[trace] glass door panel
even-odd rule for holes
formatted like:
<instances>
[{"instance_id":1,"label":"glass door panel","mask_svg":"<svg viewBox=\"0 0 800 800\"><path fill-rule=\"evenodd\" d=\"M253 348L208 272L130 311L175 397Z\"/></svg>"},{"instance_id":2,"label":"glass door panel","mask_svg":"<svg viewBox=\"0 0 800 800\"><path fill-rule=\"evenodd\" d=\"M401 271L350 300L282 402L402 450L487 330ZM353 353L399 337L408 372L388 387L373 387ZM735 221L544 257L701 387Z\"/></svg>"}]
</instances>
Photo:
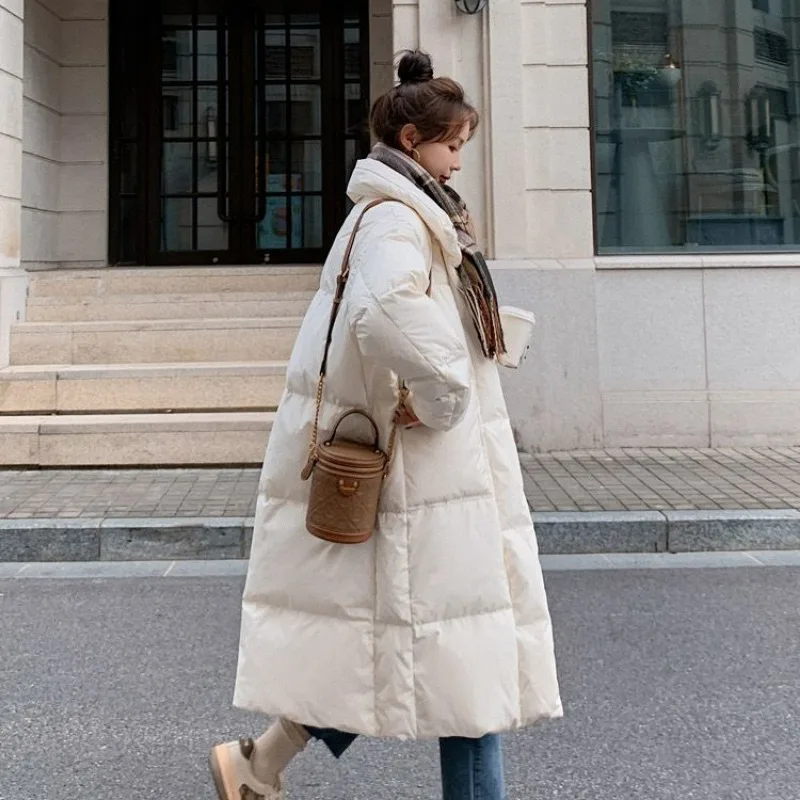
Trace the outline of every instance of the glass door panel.
<instances>
[{"instance_id":1,"label":"glass door panel","mask_svg":"<svg viewBox=\"0 0 800 800\"><path fill-rule=\"evenodd\" d=\"M228 91L227 64L220 65L220 60L225 59L226 25L223 16L195 13L188 14L163 14L161 24L162 155L160 165L158 251L162 254L181 252L223 252L229 250L229 222L225 219L229 198L220 162L227 148L227 140L219 138L225 127L220 117L219 99Z\"/></svg>"},{"instance_id":2,"label":"glass door panel","mask_svg":"<svg viewBox=\"0 0 800 800\"><path fill-rule=\"evenodd\" d=\"M366 124L369 85L366 52L368 17L366 0L326 3L321 0L253 0L244 4L222 0L162 0L157 4L132 4L127 0L111 0L112 62L112 173L111 240L112 258L119 263L185 264L314 262L322 258L344 216L346 183L356 159L365 154L370 144Z\"/></svg>"}]
</instances>

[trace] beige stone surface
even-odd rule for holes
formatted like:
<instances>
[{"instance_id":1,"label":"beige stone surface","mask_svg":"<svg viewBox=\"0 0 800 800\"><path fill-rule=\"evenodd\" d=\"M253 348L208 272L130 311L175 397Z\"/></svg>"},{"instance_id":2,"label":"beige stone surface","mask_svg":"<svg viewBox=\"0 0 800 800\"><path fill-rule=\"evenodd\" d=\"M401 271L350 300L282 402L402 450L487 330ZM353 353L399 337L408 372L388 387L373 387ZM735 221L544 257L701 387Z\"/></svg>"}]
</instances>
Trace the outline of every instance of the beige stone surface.
<instances>
[{"instance_id":1,"label":"beige stone surface","mask_svg":"<svg viewBox=\"0 0 800 800\"><path fill-rule=\"evenodd\" d=\"M22 172L24 176L23 193L23 202L26 209L37 211L57 212L59 208L59 182L61 171L61 167L58 163L38 157L29 153L25 153L22 158ZM35 239L37 232L35 228L31 233ZM52 224L55 230L55 219Z\"/></svg>"},{"instance_id":2,"label":"beige stone surface","mask_svg":"<svg viewBox=\"0 0 800 800\"><path fill-rule=\"evenodd\" d=\"M34 432L19 432L5 431L0 420L0 467L36 466L39 464L38 447L38 434Z\"/></svg>"},{"instance_id":3,"label":"beige stone surface","mask_svg":"<svg viewBox=\"0 0 800 800\"><path fill-rule=\"evenodd\" d=\"M773 445L784 446L800 444L800 392L783 392L733 393L711 393L710 419L711 423L711 441L714 447L737 447L746 446L761 447Z\"/></svg>"},{"instance_id":4,"label":"beige stone surface","mask_svg":"<svg viewBox=\"0 0 800 800\"><path fill-rule=\"evenodd\" d=\"M17 139L0 134L0 196L8 198L20 198L22 189L22 143Z\"/></svg>"},{"instance_id":5,"label":"beige stone surface","mask_svg":"<svg viewBox=\"0 0 800 800\"><path fill-rule=\"evenodd\" d=\"M24 18L24 10L25 0L0 0L0 7L20 18Z\"/></svg>"},{"instance_id":6,"label":"beige stone surface","mask_svg":"<svg viewBox=\"0 0 800 800\"><path fill-rule=\"evenodd\" d=\"M21 248L21 204L19 200L0 197L0 268L18 266L20 262Z\"/></svg>"},{"instance_id":7,"label":"beige stone surface","mask_svg":"<svg viewBox=\"0 0 800 800\"><path fill-rule=\"evenodd\" d=\"M58 229L58 216L57 212L27 207L23 207L21 223L22 231L22 260L26 267L28 262L42 262L51 264L56 261L57 255Z\"/></svg>"},{"instance_id":8,"label":"beige stone surface","mask_svg":"<svg viewBox=\"0 0 800 800\"><path fill-rule=\"evenodd\" d=\"M24 89L25 97L55 112L60 112L61 86L61 69L58 61L31 46L26 44L25 49Z\"/></svg>"},{"instance_id":9,"label":"beige stone surface","mask_svg":"<svg viewBox=\"0 0 800 800\"><path fill-rule=\"evenodd\" d=\"M588 88L588 69L584 66L549 66L524 66L523 71L523 84L525 103L524 127L579 128L588 128L589 122Z\"/></svg>"},{"instance_id":10,"label":"beige stone surface","mask_svg":"<svg viewBox=\"0 0 800 800\"><path fill-rule=\"evenodd\" d=\"M152 295L134 296L114 295L87 298L33 297L28 304L28 320L32 322L57 322L117 320L196 319L220 319L304 316L314 293L287 293L283 295L279 293L258 293L199 295Z\"/></svg>"},{"instance_id":11,"label":"beige stone surface","mask_svg":"<svg viewBox=\"0 0 800 800\"><path fill-rule=\"evenodd\" d=\"M101 280L86 273L77 274L73 272L48 270L49 271L36 273L31 276L30 297L71 297L77 299L96 294Z\"/></svg>"},{"instance_id":12,"label":"beige stone surface","mask_svg":"<svg viewBox=\"0 0 800 800\"><path fill-rule=\"evenodd\" d=\"M4 370L0 370L0 414L16 414L20 415L53 413L56 407L56 381L54 375L31 377L24 380L10 379Z\"/></svg>"},{"instance_id":13,"label":"beige stone surface","mask_svg":"<svg viewBox=\"0 0 800 800\"><path fill-rule=\"evenodd\" d=\"M512 424L519 448L532 451L599 447L602 441L602 413L598 374L595 275L593 269L566 269L508 268L516 262L495 262L493 272L501 303L521 306L534 312L537 322L530 354L520 370L500 369Z\"/></svg>"},{"instance_id":14,"label":"beige stone surface","mask_svg":"<svg viewBox=\"0 0 800 800\"><path fill-rule=\"evenodd\" d=\"M17 365L67 364L72 363L72 331L67 328L59 328L55 330L41 331L30 330L23 324L13 326L11 331L10 344L10 364Z\"/></svg>"},{"instance_id":15,"label":"beige stone surface","mask_svg":"<svg viewBox=\"0 0 800 800\"><path fill-rule=\"evenodd\" d=\"M23 22L21 18L0 4L0 70L20 78L23 74Z\"/></svg>"},{"instance_id":16,"label":"beige stone surface","mask_svg":"<svg viewBox=\"0 0 800 800\"><path fill-rule=\"evenodd\" d=\"M61 54L62 62L65 66L76 67L106 66L108 59L108 22L104 19L64 20L61 25Z\"/></svg>"},{"instance_id":17,"label":"beige stone surface","mask_svg":"<svg viewBox=\"0 0 800 800\"><path fill-rule=\"evenodd\" d=\"M0 269L0 368L4 367L9 364L10 342L10 335L12 326L25 320L25 308L28 279L27 273L19 267Z\"/></svg>"},{"instance_id":18,"label":"beige stone surface","mask_svg":"<svg viewBox=\"0 0 800 800\"><path fill-rule=\"evenodd\" d=\"M545 191L569 190L591 192L592 184L590 149L590 133L588 129L564 129L537 128L525 130L526 189Z\"/></svg>"},{"instance_id":19,"label":"beige stone surface","mask_svg":"<svg viewBox=\"0 0 800 800\"><path fill-rule=\"evenodd\" d=\"M107 113L108 107L108 72L104 66L84 67L70 67L66 66L61 69L62 77L62 91L61 106L63 114L80 115L103 115Z\"/></svg>"},{"instance_id":20,"label":"beige stone surface","mask_svg":"<svg viewBox=\"0 0 800 800\"><path fill-rule=\"evenodd\" d=\"M527 221L525 205L524 144L524 87L522 81L522 6L517 0L502 0L494 4L487 20L487 38L485 104L486 123L490 128L490 142L485 166L491 199L488 212L489 238L492 243L491 256L498 259L514 259L532 256L526 239Z\"/></svg>"},{"instance_id":21,"label":"beige stone surface","mask_svg":"<svg viewBox=\"0 0 800 800\"><path fill-rule=\"evenodd\" d=\"M577 259L591 259L594 249L592 230L592 200L590 191L560 191L544 190L542 191L528 191L525 196L528 215L527 235L528 247L534 258Z\"/></svg>"},{"instance_id":22,"label":"beige stone surface","mask_svg":"<svg viewBox=\"0 0 800 800\"><path fill-rule=\"evenodd\" d=\"M106 19L108 14L108 0L50 0L57 4L59 16L64 20L71 20L71 19L83 21L102 20Z\"/></svg>"},{"instance_id":23,"label":"beige stone surface","mask_svg":"<svg viewBox=\"0 0 800 800\"><path fill-rule=\"evenodd\" d=\"M175 273L150 276L142 273L131 275L109 275L105 283L105 290L114 293L145 293L150 292L183 293L197 292L203 294L217 292L300 291L316 289L319 284L319 271L303 272L282 272L256 269L249 273L237 274L228 274L216 272L188 274Z\"/></svg>"},{"instance_id":24,"label":"beige stone surface","mask_svg":"<svg viewBox=\"0 0 800 800\"><path fill-rule=\"evenodd\" d=\"M101 115L66 115L61 122L61 160L65 163L76 162L105 163L108 155L108 122L106 117Z\"/></svg>"},{"instance_id":25,"label":"beige stone surface","mask_svg":"<svg viewBox=\"0 0 800 800\"><path fill-rule=\"evenodd\" d=\"M800 389L800 274L796 267L779 269L708 270L703 275L704 299L708 356L709 388L718 391L734 391L738 390L779 392ZM765 430L770 424L764 419Z\"/></svg>"},{"instance_id":26,"label":"beige stone surface","mask_svg":"<svg viewBox=\"0 0 800 800\"><path fill-rule=\"evenodd\" d=\"M60 175L59 208L63 212L105 211L107 206L107 192L108 170L106 164L64 164L61 168ZM81 219L70 218L70 223L79 226Z\"/></svg>"},{"instance_id":27,"label":"beige stone surface","mask_svg":"<svg viewBox=\"0 0 800 800\"><path fill-rule=\"evenodd\" d=\"M22 116L22 86L20 78L9 73L0 72L0 134L5 134L18 139L22 138L23 121Z\"/></svg>"},{"instance_id":28,"label":"beige stone surface","mask_svg":"<svg viewBox=\"0 0 800 800\"><path fill-rule=\"evenodd\" d=\"M53 59L56 63L60 62L61 29L59 16L52 8L36 0L28 0L25 4L25 30L24 35L25 43Z\"/></svg>"},{"instance_id":29,"label":"beige stone surface","mask_svg":"<svg viewBox=\"0 0 800 800\"><path fill-rule=\"evenodd\" d=\"M76 325L73 334L72 363L80 364L187 362L244 361L279 360L288 358L297 335L298 325L282 327L235 324L233 320L228 327L162 327L132 324L128 327L105 330L82 329Z\"/></svg>"},{"instance_id":30,"label":"beige stone surface","mask_svg":"<svg viewBox=\"0 0 800 800\"><path fill-rule=\"evenodd\" d=\"M57 386L57 406L60 413L86 412L169 411L224 410L232 408L260 410L277 407L286 382L282 374L268 375L249 374L233 375L183 375L177 371L172 375L161 375L153 377L109 377L90 379L60 374Z\"/></svg>"},{"instance_id":31,"label":"beige stone surface","mask_svg":"<svg viewBox=\"0 0 800 800\"><path fill-rule=\"evenodd\" d=\"M597 272L597 312L601 387L604 392L635 391L704 391L708 388L705 361L702 273L698 271L664 270L657 272Z\"/></svg>"},{"instance_id":32,"label":"beige stone surface","mask_svg":"<svg viewBox=\"0 0 800 800\"><path fill-rule=\"evenodd\" d=\"M24 103L24 109L23 113L25 134L23 145L24 152L41 158L50 160L57 164L61 155L63 139L60 132L61 118L58 112L29 100Z\"/></svg>"},{"instance_id":33,"label":"beige stone surface","mask_svg":"<svg viewBox=\"0 0 800 800\"><path fill-rule=\"evenodd\" d=\"M140 415L118 418L111 422L102 417L63 417L41 422L39 444L39 463L43 466L80 466L256 464L262 461L273 418L272 414L245 414L235 415Z\"/></svg>"},{"instance_id":34,"label":"beige stone surface","mask_svg":"<svg viewBox=\"0 0 800 800\"><path fill-rule=\"evenodd\" d=\"M151 268L129 269L110 268L101 270L51 271L33 276L31 287L31 297L68 297L81 298L104 295L162 295L193 294L202 295L228 293L246 294L267 292L272 293L315 291L319 285L320 267L279 267L180 268L166 269Z\"/></svg>"},{"instance_id":35,"label":"beige stone surface","mask_svg":"<svg viewBox=\"0 0 800 800\"><path fill-rule=\"evenodd\" d=\"M59 214L58 221L59 238L58 243L58 260L62 263L107 260L108 230L108 218L105 211L87 211L83 212L63 212Z\"/></svg>"},{"instance_id":36,"label":"beige stone surface","mask_svg":"<svg viewBox=\"0 0 800 800\"><path fill-rule=\"evenodd\" d=\"M671 392L667 393L653 393L649 396L640 393L603 395L604 447L709 447L709 404L705 392L691 393Z\"/></svg>"}]
</instances>

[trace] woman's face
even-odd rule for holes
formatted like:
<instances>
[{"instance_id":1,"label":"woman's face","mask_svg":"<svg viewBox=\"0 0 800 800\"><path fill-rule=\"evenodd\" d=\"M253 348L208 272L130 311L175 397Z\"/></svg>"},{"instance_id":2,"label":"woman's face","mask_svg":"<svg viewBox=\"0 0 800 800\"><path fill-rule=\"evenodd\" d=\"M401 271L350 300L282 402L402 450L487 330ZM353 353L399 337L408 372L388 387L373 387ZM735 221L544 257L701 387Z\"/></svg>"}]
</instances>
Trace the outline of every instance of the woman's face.
<instances>
[{"instance_id":1,"label":"woman's face","mask_svg":"<svg viewBox=\"0 0 800 800\"><path fill-rule=\"evenodd\" d=\"M452 177L453 173L461 169L461 150L469 140L470 134L470 124L466 122L462 129L454 139L448 141L420 143L414 146L419 156L419 162L439 183L444 184Z\"/></svg>"}]
</instances>

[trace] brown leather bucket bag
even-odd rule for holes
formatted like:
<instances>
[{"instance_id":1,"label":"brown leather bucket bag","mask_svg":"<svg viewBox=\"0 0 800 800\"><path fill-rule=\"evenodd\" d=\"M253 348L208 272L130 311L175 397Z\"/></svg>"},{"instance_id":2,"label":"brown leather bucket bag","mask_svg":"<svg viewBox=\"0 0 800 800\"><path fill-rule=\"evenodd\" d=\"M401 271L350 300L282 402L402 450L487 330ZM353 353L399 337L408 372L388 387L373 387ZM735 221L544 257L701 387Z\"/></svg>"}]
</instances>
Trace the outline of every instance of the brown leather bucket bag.
<instances>
[{"instance_id":1,"label":"brown leather bucket bag","mask_svg":"<svg viewBox=\"0 0 800 800\"><path fill-rule=\"evenodd\" d=\"M319 445L319 422L328 358L335 323L342 300L350 269L349 261L359 226L366 211L384 201L376 200L366 206L357 220L346 249L333 303L317 392L315 417L308 461L302 473L303 480L312 479L306 517L306 527L311 534L328 542L344 544L356 544L366 542L375 531L382 486L392 460L397 427L393 425L386 451L381 450L379 430L375 420L365 410L355 409L346 412L337 420L330 438ZM374 438L368 443L337 437L339 427L344 420L358 415L369 421ZM401 401L405 392L401 389L400 395Z\"/></svg>"}]
</instances>

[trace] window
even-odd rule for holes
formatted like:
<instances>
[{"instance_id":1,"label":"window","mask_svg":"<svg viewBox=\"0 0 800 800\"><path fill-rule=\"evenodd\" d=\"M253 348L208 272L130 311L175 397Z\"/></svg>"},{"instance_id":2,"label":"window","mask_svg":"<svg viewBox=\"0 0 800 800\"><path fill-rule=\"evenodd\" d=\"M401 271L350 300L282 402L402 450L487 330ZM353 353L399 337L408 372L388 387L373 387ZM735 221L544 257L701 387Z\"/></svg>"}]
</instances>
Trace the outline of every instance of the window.
<instances>
[{"instance_id":1,"label":"window","mask_svg":"<svg viewBox=\"0 0 800 800\"><path fill-rule=\"evenodd\" d=\"M768 21L736 0L698 0L681 4L658 0L634 4L627 0L594 0L592 4L596 235L599 253L632 253L718 251L739 252L800 249L800 91L796 77L800 72L800 29L795 23L800 2L776 4ZM767 0L753 0L753 9L769 12Z\"/></svg>"},{"instance_id":2,"label":"window","mask_svg":"<svg viewBox=\"0 0 800 800\"><path fill-rule=\"evenodd\" d=\"M369 113L368 0L343 0L334 4L323 0L161 0L157 3L111 0L110 251L114 264L212 264L315 263L322 260L347 212L346 186L355 161L369 151L370 137L365 121Z\"/></svg>"}]
</instances>

